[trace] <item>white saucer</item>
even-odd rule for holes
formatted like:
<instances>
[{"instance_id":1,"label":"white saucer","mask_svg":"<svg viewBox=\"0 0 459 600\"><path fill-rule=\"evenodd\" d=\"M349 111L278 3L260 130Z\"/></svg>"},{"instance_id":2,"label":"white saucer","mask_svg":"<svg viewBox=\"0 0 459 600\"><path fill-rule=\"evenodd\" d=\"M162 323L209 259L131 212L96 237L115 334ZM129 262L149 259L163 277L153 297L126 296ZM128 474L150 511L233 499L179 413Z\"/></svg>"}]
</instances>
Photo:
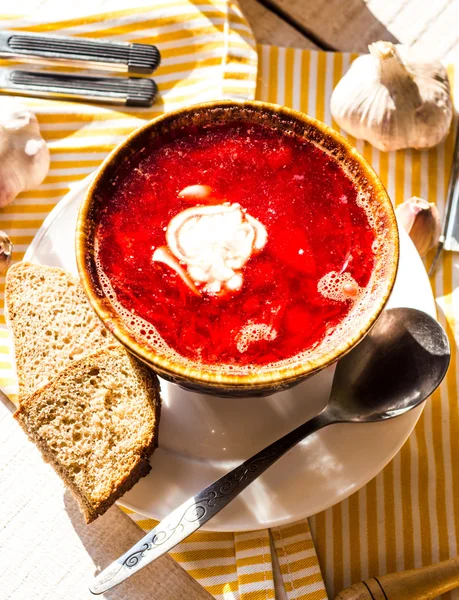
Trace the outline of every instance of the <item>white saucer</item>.
<instances>
[{"instance_id":1,"label":"white saucer","mask_svg":"<svg viewBox=\"0 0 459 600\"><path fill-rule=\"evenodd\" d=\"M160 432L160 446L152 458L152 472L123 497L122 504L147 516L161 519L186 499L265 446L320 411L328 398L334 370L332 366L292 389L267 398L223 399L185 391L177 386L161 381L163 404ZM389 422L372 424L333 425L306 439L262 476L210 522L205 526L206 530L225 531L251 530L286 524L317 513L344 499L369 481L391 460L410 434L422 411L422 407ZM88 183L89 177L74 187L49 215L27 251L25 259L36 263L61 267L76 274L74 235L78 209ZM423 310L435 317L435 305L431 289L423 264L407 234L401 231L401 258L399 272L389 306L408 306Z\"/></svg>"}]
</instances>

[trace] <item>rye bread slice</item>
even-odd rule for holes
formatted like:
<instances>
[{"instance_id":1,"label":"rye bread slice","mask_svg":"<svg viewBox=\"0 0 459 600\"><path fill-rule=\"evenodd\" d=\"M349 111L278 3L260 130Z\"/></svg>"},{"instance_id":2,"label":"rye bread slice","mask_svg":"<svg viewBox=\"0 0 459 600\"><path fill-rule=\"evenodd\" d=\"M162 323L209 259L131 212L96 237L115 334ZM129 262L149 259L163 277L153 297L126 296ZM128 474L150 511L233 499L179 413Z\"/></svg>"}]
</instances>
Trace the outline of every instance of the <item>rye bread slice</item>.
<instances>
[{"instance_id":1,"label":"rye bread slice","mask_svg":"<svg viewBox=\"0 0 459 600\"><path fill-rule=\"evenodd\" d=\"M29 437L39 448L45 460L51 464L75 496L88 524L103 513L141 478L150 471L149 458L157 445L157 434L160 412L159 384L156 376L136 359L118 345L112 345L77 361L58 374L54 380L24 399L15 416Z\"/></svg>"},{"instance_id":2,"label":"rye bread slice","mask_svg":"<svg viewBox=\"0 0 459 600\"><path fill-rule=\"evenodd\" d=\"M7 272L5 294L8 320L13 332L15 356L19 385L19 402L39 387L50 381L57 373L89 353L115 343L113 338L100 321L90 305L79 282L62 269L21 262L11 267Z\"/></svg>"}]
</instances>

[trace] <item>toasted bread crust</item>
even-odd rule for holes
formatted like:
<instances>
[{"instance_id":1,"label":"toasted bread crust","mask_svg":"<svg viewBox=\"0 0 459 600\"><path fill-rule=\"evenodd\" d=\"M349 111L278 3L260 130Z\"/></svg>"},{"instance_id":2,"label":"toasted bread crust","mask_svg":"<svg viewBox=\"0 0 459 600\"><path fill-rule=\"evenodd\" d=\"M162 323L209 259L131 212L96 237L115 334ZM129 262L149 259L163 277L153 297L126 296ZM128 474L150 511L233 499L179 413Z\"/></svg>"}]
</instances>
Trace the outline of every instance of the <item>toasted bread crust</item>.
<instances>
[{"instance_id":1,"label":"toasted bread crust","mask_svg":"<svg viewBox=\"0 0 459 600\"><path fill-rule=\"evenodd\" d=\"M157 446L160 409L159 383L154 373L117 345L112 345L79 360L58 374L56 378L24 399L15 416L29 437L39 448L44 459L51 464L78 501L87 523L92 521L104 512L142 477L150 471L149 457ZM109 427L103 423L102 437L111 426L114 431L109 438L110 448L104 446L100 440L101 428L91 423L87 426L83 424L94 415L94 405L98 410L97 416L108 420L120 410L127 413ZM99 462L92 459L100 450L102 451ZM89 435L81 441L81 431ZM76 463L78 470L76 475L72 468ZM136 402L135 407L131 407L130 402ZM125 392L127 386L131 395Z\"/></svg>"},{"instance_id":2,"label":"toasted bread crust","mask_svg":"<svg viewBox=\"0 0 459 600\"><path fill-rule=\"evenodd\" d=\"M12 266L7 272L5 292L7 318L13 332L15 357L19 384L19 402L39 387L51 380L57 373L88 353L96 351L114 342L113 338L96 316L89 303L79 282L62 269L21 262Z\"/></svg>"}]
</instances>

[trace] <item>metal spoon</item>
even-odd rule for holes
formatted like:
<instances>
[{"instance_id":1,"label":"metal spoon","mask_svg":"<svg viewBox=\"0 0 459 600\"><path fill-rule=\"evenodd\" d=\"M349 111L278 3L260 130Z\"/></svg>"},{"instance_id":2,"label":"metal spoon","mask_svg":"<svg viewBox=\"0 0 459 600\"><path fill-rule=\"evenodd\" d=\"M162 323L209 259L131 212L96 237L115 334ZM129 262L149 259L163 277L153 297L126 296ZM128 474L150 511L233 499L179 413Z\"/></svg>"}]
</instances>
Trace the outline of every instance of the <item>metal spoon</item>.
<instances>
[{"instance_id":1,"label":"metal spoon","mask_svg":"<svg viewBox=\"0 0 459 600\"><path fill-rule=\"evenodd\" d=\"M450 351L447 336L442 328L432 317L418 310L406 308L395 308L382 313L370 333L338 363L329 402L322 412L255 455L185 502L171 513L133 547L94 579L89 590L94 594L100 594L110 589L171 549L198 529L228 504L284 454L307 436L326 426L336 423L366 423L388 419L401 415L422 403L438 386L446 374L450 359Z\"/></svg>"}]
</instances>

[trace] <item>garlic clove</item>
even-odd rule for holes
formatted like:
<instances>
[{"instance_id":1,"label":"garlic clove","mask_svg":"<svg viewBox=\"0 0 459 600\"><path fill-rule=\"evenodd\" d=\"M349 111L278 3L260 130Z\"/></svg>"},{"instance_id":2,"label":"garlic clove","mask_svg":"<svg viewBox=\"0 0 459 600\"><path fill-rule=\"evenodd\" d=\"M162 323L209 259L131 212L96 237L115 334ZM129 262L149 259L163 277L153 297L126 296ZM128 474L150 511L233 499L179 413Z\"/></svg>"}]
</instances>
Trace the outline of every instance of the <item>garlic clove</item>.
<instances>
[{"instance_id":1,"label":"garlic clove","mask_svg":"<svg viewBox=\"0 0 459 600\"><path fill-rule=\"evenodd\" d=\"M13 249L13 245L8 235L4 232L0 230L0 273L3 273L9 266L11 262Z\"/></svg>"},{"instance_id":2,"label":"garlic clove","mask_svg":"<svg viewBox=\"0 0 459 600\"><path fill-rule=\"evenodd\" d=\"M44 140L41 136L37 119L33 113L15 99L11 98L1 98L0 103L0 207L8 205L20 192L32 189L40 185L48 173L50 161L49 151Z\"/></svg>"},{"instance_id":3,"label":"garlic clove","mask_svg":"<svg viewBox=\"0 0 459 600\"><path fill-rule=\"evenodd\" d=\"M369 45L370 53L357 58L335 88L331 100L331 114L341 128L358 139L366 140L379 149L385 151L392 151L405 148L430 148L441 142L447 136L453 115L453 108L448 77L445 69L440 62L423 58L409 47L381 41Z\"/></svg>"},{"instance_id":4,"label":"garlic clove","mask_svg":"<svg viewBox=\"0 0 459 600\"><path fill-rule=\"evenodd\" d=\"M436 205L417 197L413 197L400 204L396 209L396 213L398 222L409 234L421 257L425 256L429 250L437 244L441 233L441 224L440 215Z\"/></svg>"}]
</instances>

